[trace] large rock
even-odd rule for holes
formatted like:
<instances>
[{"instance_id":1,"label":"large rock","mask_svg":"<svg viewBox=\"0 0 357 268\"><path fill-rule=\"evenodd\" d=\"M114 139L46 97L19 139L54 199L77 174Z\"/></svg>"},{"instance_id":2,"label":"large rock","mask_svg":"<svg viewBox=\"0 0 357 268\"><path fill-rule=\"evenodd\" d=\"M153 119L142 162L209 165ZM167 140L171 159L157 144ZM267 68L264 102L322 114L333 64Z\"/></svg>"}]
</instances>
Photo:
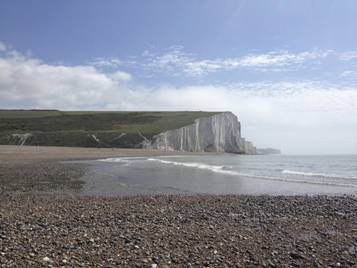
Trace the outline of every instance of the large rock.
<instances>
[{"instance_id":1,"label":"large rock","mask_svg":"<svg viewBox=\"0 0 357 268\"><path fill-rule=\"evenodd\" d=\"M193 152L223 152L247 154L256 154L256 150L252 143L247 141L241 137L241 128L240 123L235 115L230 112L224 112L209 117L199 118L195 120L193 124L177 129L167 131L154 136L151 145L153 148L163 150L173 150Z\"/></svg>"},{"instance_id":2,"label":"large rock","mask_svg":"<svg viewBox=\"0 0 357 268\"><path fill-rule=\"evenodd\" d=\"M241 145L245 154L257 154L257 150L255 146L254 146L252 142L249 141L244 138L241 138Z\"/></svg>"}]
</instances>

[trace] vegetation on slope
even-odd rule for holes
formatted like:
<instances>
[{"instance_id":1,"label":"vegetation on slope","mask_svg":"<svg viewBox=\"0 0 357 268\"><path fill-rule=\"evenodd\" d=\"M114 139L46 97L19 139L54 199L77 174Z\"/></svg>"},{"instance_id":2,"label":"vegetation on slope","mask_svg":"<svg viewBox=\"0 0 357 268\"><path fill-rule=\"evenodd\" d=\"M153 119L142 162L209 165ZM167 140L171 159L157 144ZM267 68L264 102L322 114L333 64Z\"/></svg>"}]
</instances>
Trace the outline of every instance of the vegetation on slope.
<instances>
[{"instance_id":1,"label":"vegetation on slope","mask_svg":"<svg viewBox=\"0 0 357 268\"><path fill-rule=\"evenodd\" d=\"M172 129L179 128L193 123L198 118L212 116L216 112L112 112L78 111L38 110L0 110L0 144L19 144L19 138L14 137L13 134L31 133L31 135L26 141L27 145L81 146L84 147L115 147L134 148L139 147L143 139L142 135L149 139L156 134Z\"/></svg>"}]
</instances>

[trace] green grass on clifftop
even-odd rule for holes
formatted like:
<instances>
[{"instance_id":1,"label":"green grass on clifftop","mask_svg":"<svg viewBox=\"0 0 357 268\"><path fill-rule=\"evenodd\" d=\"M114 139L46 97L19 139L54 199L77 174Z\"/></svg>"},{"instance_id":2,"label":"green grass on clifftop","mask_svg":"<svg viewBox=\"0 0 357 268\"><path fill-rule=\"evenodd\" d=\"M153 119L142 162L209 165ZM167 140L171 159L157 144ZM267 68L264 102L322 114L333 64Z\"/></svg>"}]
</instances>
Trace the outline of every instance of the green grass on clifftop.
<instances>
[{"instance_id":1,"label":"green grass on clifftop","mask_svg":"<svg viewBox=\"0 0 357 268\"><path fill-rule=\"evenodd\" d=\"M211 116L216 113L210 112L105 112L85 111L67 112L52 110L0 110L0 132L11 131L18 131L16 133L36 131L48 132L55 131L71 131L75 130L88 131L115 131L129 133L136 133L139 131L143 133L152 133L156 134L170 129L174 129L191 124L198 118Z\"/></svg>"},{"instance_id":2,"label":"green grass on clifftop","mask_svg":"<svg viewBox=\"0 0 357 268\"><path fill-rule=\"evenodd\" d=\"M172 129L176 129L193 123L195 119L212 116L218 112L203 112L199 111L189 112L123 112L69 111L47 110L0 110L0 144L16 144L18 141L12 137L12 134L32 133L32 137L25 143L31 145L88 146L99 146L91 136L92 135L101 136L103 142L102 146L129 147L133 147L138 141L138 132L150 138L156 134ZM127 137L126 139L117 144L109 144L121 133L126 133Z\"/></svg>"}]
</instances>

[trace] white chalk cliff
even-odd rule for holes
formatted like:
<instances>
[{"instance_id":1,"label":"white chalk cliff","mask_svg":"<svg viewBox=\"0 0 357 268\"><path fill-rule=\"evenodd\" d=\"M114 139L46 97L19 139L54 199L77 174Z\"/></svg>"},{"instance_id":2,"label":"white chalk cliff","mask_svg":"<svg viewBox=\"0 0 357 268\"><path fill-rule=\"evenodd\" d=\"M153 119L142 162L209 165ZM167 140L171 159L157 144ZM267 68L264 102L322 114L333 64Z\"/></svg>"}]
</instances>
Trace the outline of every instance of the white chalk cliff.
<instances>
[{"instance_id":1,"label":"white chalk cliff","mask_svg":"<svg viewBox=\"0 0 357 268\"><path fill-rule=\"evenodd\" d=\"M222 112L209 117L199 118L195 120L193 124L177 129L167 131L154 136L150 146L155 149L166 150L174 150L192 152L222 152L246 154L256 154L256 149L251 142L247 141L241 137L241 128L240 123L235 115L230 112Z\"/></svg>"}]
</instances>

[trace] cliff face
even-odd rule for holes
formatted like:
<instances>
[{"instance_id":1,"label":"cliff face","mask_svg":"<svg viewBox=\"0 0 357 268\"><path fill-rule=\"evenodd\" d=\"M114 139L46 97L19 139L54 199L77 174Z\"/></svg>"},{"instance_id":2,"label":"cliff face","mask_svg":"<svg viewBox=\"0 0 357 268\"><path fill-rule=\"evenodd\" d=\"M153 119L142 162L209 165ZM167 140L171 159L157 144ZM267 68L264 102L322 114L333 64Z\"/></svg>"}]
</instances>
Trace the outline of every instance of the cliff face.
<instances>
[{"instance_id":1,"label":"cliff face","mask_svg":"<svg viewBox=\"0 0 357 268\"><path fill-rule=\"evenodd\" d=\"M230 112L202 112L198 111L174 112L73 112L51 111L34 111L30 110L22 111L13 110L5 111L0 109L0 144L32 145L41 146L64 146L87 147L128 148L151 148L165 150L174 150L192 152L224 152L244 154L257 154L256 149L253 144L241 137L241 126L236 116Z\"/></svg>"},{"instance_id":2,"label":"cliff face","mask_svg":"<svg viewBox=\"0 0 357 268\"><path fill-rule=\"evenodd\" d=\"M146 147L150 146L155 149L168 150L175 150L193 152L222 152L248 154L256 154L256 149L251 142L247 141L241 137L241 128L240 123L235 115L230 112L224 112L208 117L196 119L193 124L177 129L167 131L154 136L151 145L147 144Z\"/></svg>"}]
</instances>

